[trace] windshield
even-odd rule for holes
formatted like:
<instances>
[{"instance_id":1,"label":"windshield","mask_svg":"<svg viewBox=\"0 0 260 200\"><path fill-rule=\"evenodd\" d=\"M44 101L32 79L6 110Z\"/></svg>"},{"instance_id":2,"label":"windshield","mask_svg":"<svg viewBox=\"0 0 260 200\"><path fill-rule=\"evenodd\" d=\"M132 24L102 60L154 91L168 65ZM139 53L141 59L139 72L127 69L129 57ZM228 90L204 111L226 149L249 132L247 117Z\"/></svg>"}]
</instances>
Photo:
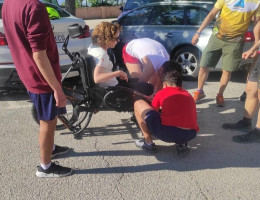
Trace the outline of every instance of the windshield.
<instances>
[{"instance_id":1,"label":"windshield","mask_svg":"<svg viewBox=\"0 0 260 200\"><path fill-rule=\"evenodd\" d=\"M57 9L58 14L59 12L60 17L69 17L70 15L70 14L66 12L66 11L59 7L52 4L46 3L43 1L43 2L45 5L46 6L54 8L56 11Z\"/></svg>"},{"instance_id":2,"label":"windshield","mask_svg":"<svg viewBox=\"0 0 260 200\"><path fill-rule=\"evenodd\" d=\"M142 1L138 0L128 0L125 5L124 10L131 10L143 5L150 3L158 2L162 2L165 0L140 0Z\"/></svg>"}]
</instances>

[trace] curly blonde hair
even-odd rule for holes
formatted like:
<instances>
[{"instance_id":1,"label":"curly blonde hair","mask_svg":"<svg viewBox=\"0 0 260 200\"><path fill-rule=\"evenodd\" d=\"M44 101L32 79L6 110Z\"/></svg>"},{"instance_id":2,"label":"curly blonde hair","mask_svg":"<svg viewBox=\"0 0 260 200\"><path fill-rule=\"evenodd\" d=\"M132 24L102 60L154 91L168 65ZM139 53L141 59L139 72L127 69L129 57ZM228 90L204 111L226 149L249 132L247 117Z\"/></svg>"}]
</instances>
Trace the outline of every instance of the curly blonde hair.
<instances>
[{"instance_id":1,"label":"curly blonde hair","mask_svg":"<svg viewBox=\"0 0 260 200\"><path fill-rule=\"evenodd\" d=\"M121 31L121 25L117 24L119 23L102 22L101 23L97 25L94 29L92 33L92 43L94 44L102 47L108 44L112 41L117 40L116 33L119 31Z\"/></svg>"}]
</instances>

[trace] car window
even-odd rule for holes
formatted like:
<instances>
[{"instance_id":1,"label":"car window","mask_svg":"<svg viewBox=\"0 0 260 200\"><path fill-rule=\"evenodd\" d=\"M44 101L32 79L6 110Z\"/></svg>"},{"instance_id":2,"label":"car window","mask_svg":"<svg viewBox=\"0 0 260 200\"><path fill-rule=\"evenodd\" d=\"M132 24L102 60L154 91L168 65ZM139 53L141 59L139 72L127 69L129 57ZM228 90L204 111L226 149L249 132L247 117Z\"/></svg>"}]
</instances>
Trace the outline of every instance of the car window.
<instances>
[{"instance_id":1,"label":"car window","mask_svg":"<svg viewBox=\"0 0 260 200\"><path fill-rule=\"evenodd\" d=\"M140 6L142 6L149 3L159 2L163 2L165 0L128 0L125 5L124 8L124 10L132 10Z\"/></svg>"},{"instance_id":2,"label":"car window","mask_svg":"<svg viewBox=\"0 0 260 200\"><path fill-rule=\"evenodd\" d=\"M58 14L59 12L60 17L68 17L71 15L64 10L63 9L52 4L46 3L44 1L45 6L51 7L55 9L56 11L57 9Z\"/></svg>"},{"instance_id":3,"label":"car window","mask_svg":"<svg viewBox=\"0 0 260 200\"><path fill-rule=\"evenodd\" d=\"M2 8L3 4L0 4L0 19L2 19Z\"/></svg>"},{"instance_id":4,"label":"car window","mask_svg":"<svg viewBox=\"0 0 260 200\"><path fill-rule=\"evenodd\" d=\"M153 8L154 7L142 7L144 8L137 9L130 12L121 18L119 22L120 24L125 26L128 25L144 25L148 23L150 19Z\"/></svg>"},{"instance_id":5,"label":"car window","mask_svg":"<svg viewBox=\"0 0 260 200\"><path fill-rule=\"evenodd\" d=\"M208 15L209 11L206 9L200 7L190 6L186 8L186 14L187 24L190 25L200 25L206 17Z\"/></svg>"},{"instance_id":6,"label":"car window","mask_svg":"<svg viewBox=\"0 0 260 200\"><path fill-rule=\"evenodd\" d=\"M171 5L172 6L166 5L168 6L158 6L154 15L150 22L151 25L183 25L184 23L184 8L183 6L179 6Z\"/></svg>"}]
</instances>

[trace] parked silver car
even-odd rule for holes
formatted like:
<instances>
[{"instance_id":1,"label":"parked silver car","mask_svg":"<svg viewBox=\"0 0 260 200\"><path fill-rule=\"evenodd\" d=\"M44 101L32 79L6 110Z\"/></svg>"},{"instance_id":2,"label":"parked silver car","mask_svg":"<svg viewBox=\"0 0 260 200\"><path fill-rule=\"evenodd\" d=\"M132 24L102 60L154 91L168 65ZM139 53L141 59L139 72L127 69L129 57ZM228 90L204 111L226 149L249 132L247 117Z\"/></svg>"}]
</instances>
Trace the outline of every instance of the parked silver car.
<instances>
[{"instance_id":1,"label":"parked silver car","mask_svg":"<svg viewBox=\"0 0 260 200\"><path fill-rule=\"evenodd\" d=\"M67 68L71 65L71 61L69 57L65 53L62 49L63 42L68 34L67 27L73 24L77 24L81 25L85 33L84 38L70 39L68 46L69 51L74 52L87 48L91 43L90 31L88 26L83 19L74 17L71 14L54 4L58 4L56 0L41 0L44 4L46 6L54 8L60 14L60 19L55 19L51 21L52 26L59 53L60 63L62 72L66 71ZM1 11L4 1L0 0L0 87L7 81L9 77L11 78L9 83L14 83L19 82L19 79L16 73L15 68L5 36L4 31L3 24L1 16ZM12 84L7 85L11 87ZM12 73L14 75L11 77Z\"/></svg>"},{"instance_id":2,"label":"parked silver car","mask_svg":"<svg viewBox=\"0 0 260 200\"><path fill-rule=\"evenodd\" d=\"M173 2L164 2L147 4L137 8L129 12L116 21L122 25L122 32L120 36L121 43L116 48L116 52L120 52L120 48L126 43L136 38L150 38L158 41L164 45L169 54L171 59L176 60L181 64L186 74L195 77L198 75L200 58L202 50L205 48L211 35L214 21L209 26L203 30L198 43L194 47L191 43L192 38L203 21L215 4L213 2L197 1L177 1ZM244 50L249 49L252 45L254 40L253 31L247 31L245 38ZM251 64L253 60L243 60L240 65L240 67ZM222 62L221 59L215 69L220 71Z\"/></svg>"},{"instance_id":3,"label":"parked silver car","mask_svg":"<svg viewBox=\"0 0 260 200\"><path fill-rule=\"evenodd\" d=\"M121 6L120 9L123 12L118 16L118 20L119 19L132 10L136 8L150 3L159 2L168 1L166 0L127 0L125 4L123 5L125 6Z\"/></svg>"}]
</instances>

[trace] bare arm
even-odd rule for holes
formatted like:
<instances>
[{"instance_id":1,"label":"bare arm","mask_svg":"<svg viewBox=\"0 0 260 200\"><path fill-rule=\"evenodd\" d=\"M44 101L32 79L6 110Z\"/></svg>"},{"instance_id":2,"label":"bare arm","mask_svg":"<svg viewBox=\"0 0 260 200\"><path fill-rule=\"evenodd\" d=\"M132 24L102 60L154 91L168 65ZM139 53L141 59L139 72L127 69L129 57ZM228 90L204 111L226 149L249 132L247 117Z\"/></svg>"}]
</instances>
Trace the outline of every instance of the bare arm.
<instances>
[{"instance_id":1,"label":"bare arm","mask_svg":"<svg viewBox=\"0 0 260 200\"><path fill-rule=\"evenodd\" d=\"M258 49L260 45L260 18L258 17L253 17L254 30L253 30L255 38L255 44L247 51L242 54L242 58L247 59L250 57L255 57L257 54Z\"/></svg>"},{"instance_id":2,"label":"bare arm","mask_svg":"<svg viewBox=\"0 0 260 200\"><path fill-rule=\"evenodd\" d=\"M210 22L215 18L217 14L220 10L220 9L215 8L217 7L213 7L213 8L204 20L199 28L195 34L192 39L192 43L193 45L197 44L197 43L199 39L200 34L203 30L206 26L207 27Z\"/></svg>"},{"instance_id":3,"label":"bare arm","mask_svg":"<svg viewBox=\"0 0 260 200\"><path fill-rule=\"evenodd\" d=\"M45 50L41 50L43 51L34 52L33 54L33 58L36 64L42 75L45 79L54 92L54 96L56 101L56 106L59 107L65 107L66 105L66 98L63 92L61 85L57 79L51 66L51 64L48 58Z\"/></svg>"},{"instance_id":4,"label":"bare arm","mask_svg":"<svg viewBox=\"0 0 260 200\"><path fill-rule=\"evenodd\" d=\"M124 72L120 70L112 72L104 72L104 67L100 66L96 66L94 72L94 79L95 83L100 83L105 82L115 77L119 77L119 78L127 81L128 79L127 74Z\"/></svg>"}]
</instances>

